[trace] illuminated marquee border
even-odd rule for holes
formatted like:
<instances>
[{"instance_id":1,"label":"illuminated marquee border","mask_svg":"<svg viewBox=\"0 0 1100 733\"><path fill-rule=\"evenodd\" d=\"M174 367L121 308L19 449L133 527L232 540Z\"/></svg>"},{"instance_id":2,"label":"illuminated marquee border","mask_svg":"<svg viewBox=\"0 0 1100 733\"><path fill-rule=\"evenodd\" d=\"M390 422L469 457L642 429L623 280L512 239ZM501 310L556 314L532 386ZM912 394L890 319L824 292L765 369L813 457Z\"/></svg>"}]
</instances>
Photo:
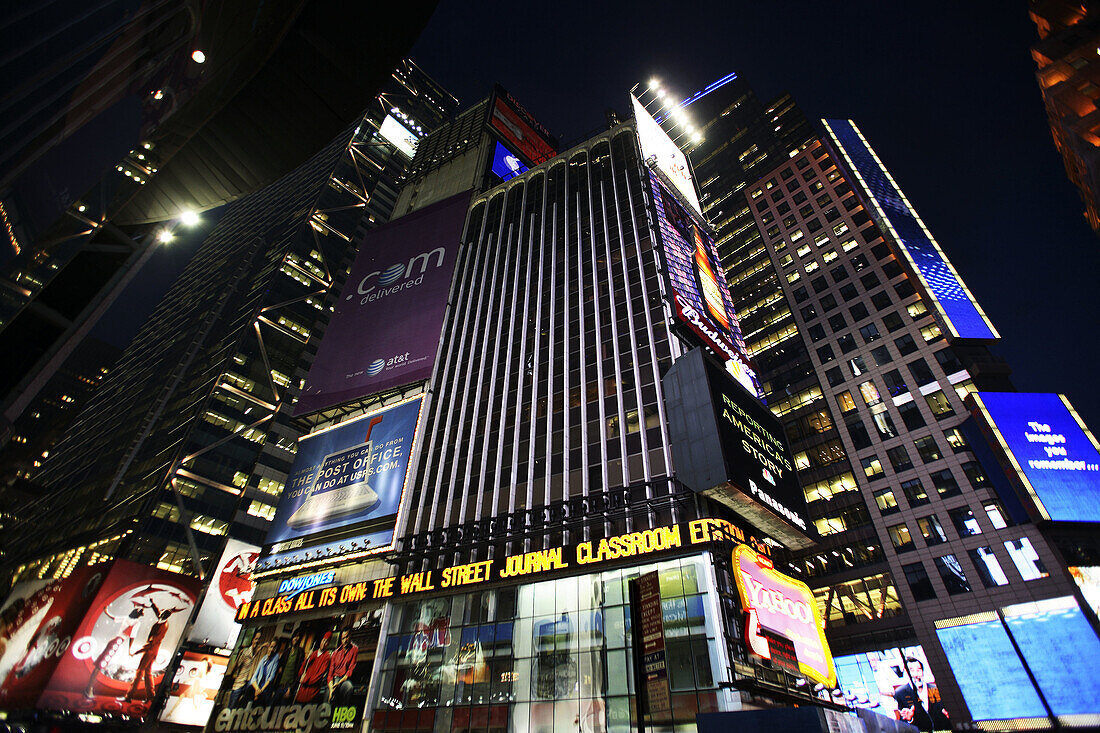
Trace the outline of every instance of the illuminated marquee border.
<instances>
[{"instance_id":1,"label":"illuminated marquee border","mask_svg":"<svg viewBox=\"0 0 1100 733\"><path fill-rule=\"evenodd\" d=\"M854 122L850 120L833 120L834 124L847 124L877 165L923 233L990 333L985 336L971 333L961 334L915 260L876 196L828 120L821 120L833 142L858 180L878 215L884 223L922 285L953 336L967 338L988 338L999 339L1000 335L919 215Z\"/></svg>"},{"instance_id":2,"label":"illuminated marquee border","mask_svg":"<svg viewBox=\"0 0 1100 733\"><path fill-rule=\"evenodd\" d=\"M750 595L745 587L740 571L740 561L743 556L747 556L767 575L778 582L805 594L813 615L813 620L830 673L825 677L817 670L799 661L799 668L804 675L815 682L822 683L829 687L836 687L836 671L833 657L824 632L824 623L815 596L807 584L775 570L769 558L761 555L747 545L737 545L732 554L734 579L743 605L745 609L753 608Z\"/></svg>"}]
</instances>

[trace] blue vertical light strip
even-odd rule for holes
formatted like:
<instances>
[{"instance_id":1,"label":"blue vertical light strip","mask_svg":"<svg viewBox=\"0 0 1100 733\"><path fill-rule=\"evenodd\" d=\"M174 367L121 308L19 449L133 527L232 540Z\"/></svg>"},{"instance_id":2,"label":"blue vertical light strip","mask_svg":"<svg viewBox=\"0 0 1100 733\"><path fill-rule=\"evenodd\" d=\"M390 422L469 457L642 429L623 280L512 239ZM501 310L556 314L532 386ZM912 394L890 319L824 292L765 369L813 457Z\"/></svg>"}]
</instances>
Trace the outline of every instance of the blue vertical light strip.
<instances>
[{"instance_id":1,"label":"blue vertical light strip","mask_svg":"<svg viewBox=\"0 0 1100 733\"><path fill-rule=\"evenodd\" d=\"M889 232L920 279L936 310L942 317L952 335L959 338L996 339L999 335L914 209L852 120L822 120L827 132L857 179L856 183L870 199L877 222Z\"/></svg>"}]
</instances>

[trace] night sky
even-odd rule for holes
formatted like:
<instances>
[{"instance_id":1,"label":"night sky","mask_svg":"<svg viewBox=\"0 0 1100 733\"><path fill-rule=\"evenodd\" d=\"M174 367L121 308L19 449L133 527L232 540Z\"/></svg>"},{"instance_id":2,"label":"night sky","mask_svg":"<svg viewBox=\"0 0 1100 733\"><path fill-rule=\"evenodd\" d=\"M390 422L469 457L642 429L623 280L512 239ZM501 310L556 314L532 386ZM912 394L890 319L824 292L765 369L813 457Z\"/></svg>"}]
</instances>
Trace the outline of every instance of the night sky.
<instances>
[{"instance_id":1,"label":"night sky","mask_svg":"<svg viewBox=\"0 0 1100 733\"><path fill-rule=\"evenodd\" d=\"M603 125L605 109L628 110L626 91L635 83L657 75L676 97L682 98L733 71L748 81L763 101L789 90L810 119L846 116L856 121L1004 338L994 350L1010 362L1019 391L1063 391L1094 430L1100 427L1100 390L1088 388L1100 350L1097 346L1100 241L1086 224L1077 191L1068 181L1050 135L1029 49L1038 37L1024 2L905 3L881 2L799 2L635 3L567 2L533 4L444 0L413 50L412 58L466 106L486 96L496 80L563 141L574 142Z\"/></svg>"}]
</instances>

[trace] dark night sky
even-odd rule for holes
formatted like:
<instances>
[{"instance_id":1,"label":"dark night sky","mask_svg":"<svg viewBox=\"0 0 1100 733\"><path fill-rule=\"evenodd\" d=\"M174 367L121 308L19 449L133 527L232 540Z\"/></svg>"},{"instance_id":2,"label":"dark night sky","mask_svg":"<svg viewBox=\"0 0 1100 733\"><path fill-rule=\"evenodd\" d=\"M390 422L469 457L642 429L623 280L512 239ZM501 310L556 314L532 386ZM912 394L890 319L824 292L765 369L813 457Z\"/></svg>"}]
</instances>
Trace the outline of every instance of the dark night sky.
<instances>
[{"instance_id":1,"label":"dark night sky","mask_svg":"<svg viewBox=\"0 0 1100 733\"><path fill-rule=\"evenodd\" d=\"M1100 427L1100 391L1088 387L1099 352L1096 341L1100 241L1083 220L1081 204L1053 146L1028 49L1038 38L1024 2L902 3L861 1L668 3L555 2L529 4L443 0L411 56L465 105L478 101L497 80L563 141L572 141L603 124L605 108L627 109L626 90L655 74L675 96L683 97L732 71L747 79L763 100L789 90L809 117L849 117L856 121L1003 336L995 350L1011 363L1018 390L1064 392L1094 429Z\"/></svg>"}]
</instances>

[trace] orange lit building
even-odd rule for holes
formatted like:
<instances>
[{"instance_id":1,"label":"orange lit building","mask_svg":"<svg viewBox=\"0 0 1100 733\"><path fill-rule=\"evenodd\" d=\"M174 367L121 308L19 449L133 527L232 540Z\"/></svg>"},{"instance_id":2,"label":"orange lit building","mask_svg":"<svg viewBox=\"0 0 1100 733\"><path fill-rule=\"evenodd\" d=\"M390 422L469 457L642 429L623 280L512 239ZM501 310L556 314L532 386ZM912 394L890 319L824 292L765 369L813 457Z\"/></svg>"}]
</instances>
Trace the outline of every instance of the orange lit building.
<instances>
[{"instance_id":1,"label":"orange lit building","mask_svg":"<svg viewBox=\"0 0 1100 733\"><path fill-rule=\"evenodd\" d=\"M1100 93L1100 3L1063 0L1031 0L1029 14L1038 27L1040 39L1030 50L1038 66L1037 78L1041 89L1055 144L1062 156L1069 178L1078 189L1085 205L1085 216L1093 230L1100 233L1100 110L1096 107Z\"/></svg>"}]
</instances>

